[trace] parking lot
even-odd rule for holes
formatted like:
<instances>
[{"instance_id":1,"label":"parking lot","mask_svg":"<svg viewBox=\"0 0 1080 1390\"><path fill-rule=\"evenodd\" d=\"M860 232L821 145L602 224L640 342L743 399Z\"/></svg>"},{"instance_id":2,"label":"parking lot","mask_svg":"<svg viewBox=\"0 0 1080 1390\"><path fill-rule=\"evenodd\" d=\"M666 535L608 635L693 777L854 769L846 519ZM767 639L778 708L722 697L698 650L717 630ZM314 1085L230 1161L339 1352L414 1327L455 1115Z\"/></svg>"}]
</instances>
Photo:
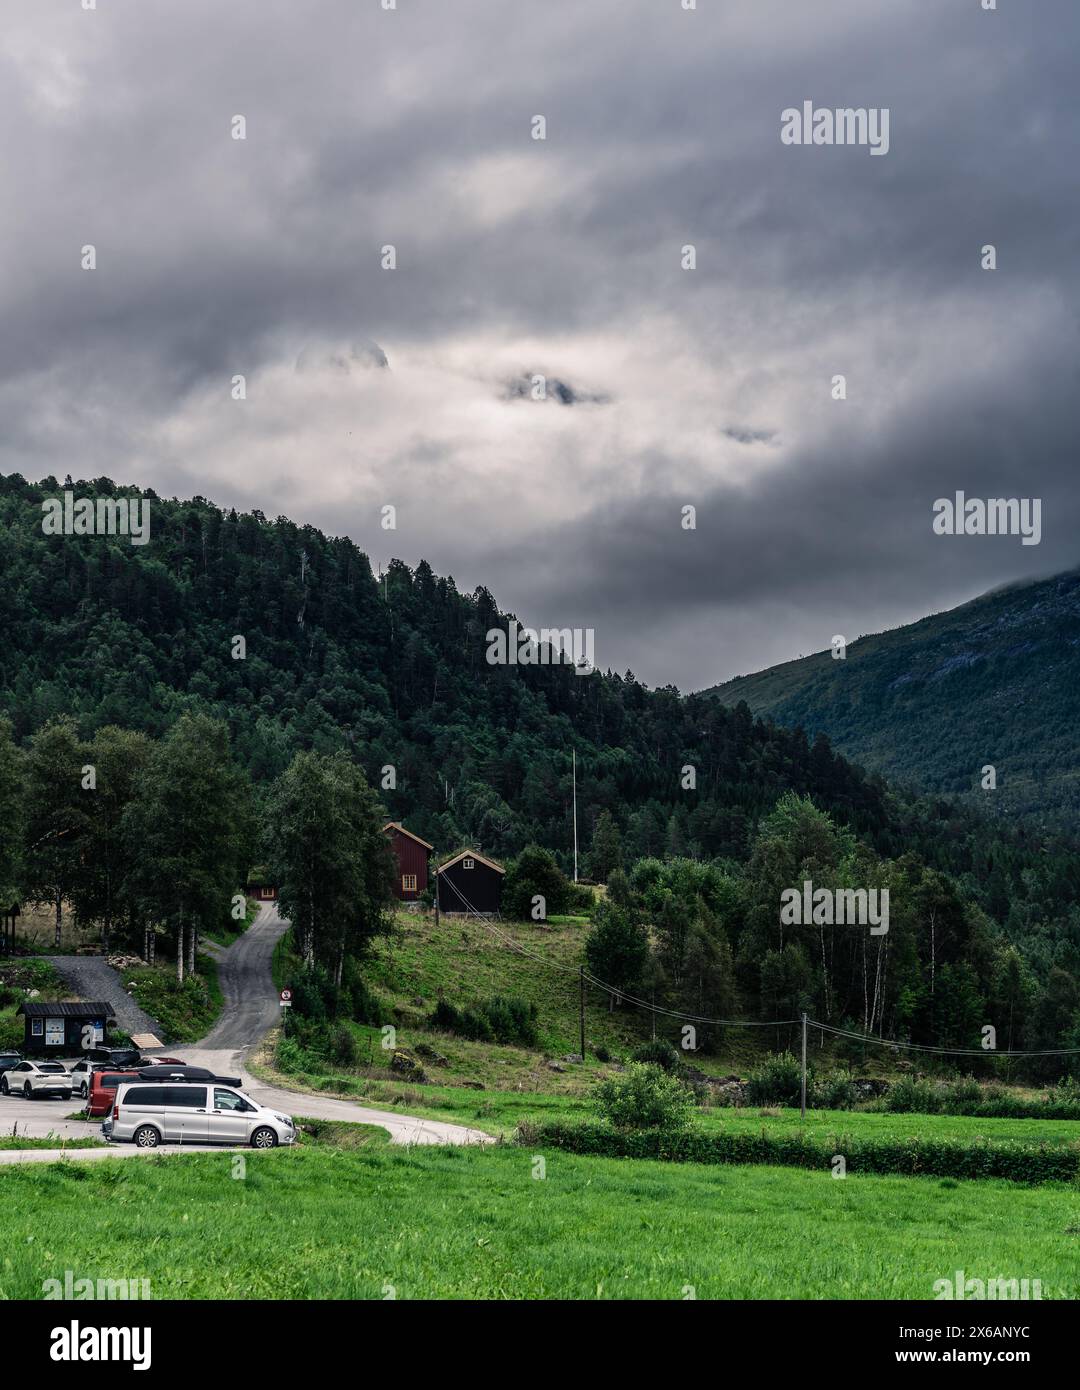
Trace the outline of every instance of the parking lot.
<instances>
[{"instance_id":1,"label":"parking lot","mask_svg":"<svg viewBox=\"0 0 1080 1390\"><path fill-rule=\"evenodd\" d=\"M23 1137L43 1138L53 1134L63 1138L101 1137L100 1120L88 1121L71 1120L67 1118L78 1111L83 1102L75 1097L68 1099L45 1098L27 1099L20 1095L0 1096L0 1134L6 1137L16 1135Z\"/></svg>"},{"instance_id":2,"label":"parking lot","mask_svg":"<svg viewBox=\"0 0 1080 1390\"><path fill-rule=\"evenodd\" d=\"M101 1116L88 1119L77 1118L86 1102L75 1093L68 1099L44 1095L28 1098L19 1092L6 1095L0 1094L0 1136L40 1139L56 1138L58 1151L66 1140L93 1138L103 1141ZM0 1150L0 1163L44 1161L55 1155L52 1150ZM200 1151L219 1151L234 1146L193 1142L182 1144L162 1144L154 1151L160 1153ZM137 1152L131 1145L109 1145L108 1153ZM78 1058L57 1058L70 1071ZM80 1158L97 1151L78 1151Z\"/></svg>"}]
</instances>

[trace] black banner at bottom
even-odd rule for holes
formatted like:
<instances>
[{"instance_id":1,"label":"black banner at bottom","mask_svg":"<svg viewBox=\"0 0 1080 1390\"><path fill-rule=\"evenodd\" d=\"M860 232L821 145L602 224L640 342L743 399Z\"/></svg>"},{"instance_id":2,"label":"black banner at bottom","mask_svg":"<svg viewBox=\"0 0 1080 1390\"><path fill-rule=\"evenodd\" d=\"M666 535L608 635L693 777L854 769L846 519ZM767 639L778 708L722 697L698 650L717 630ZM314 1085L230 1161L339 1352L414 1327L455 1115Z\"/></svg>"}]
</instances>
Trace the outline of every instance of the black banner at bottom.
<instances>
[{"instance_id":1,"label":"black banner at bottom","mask_svg":"<svg viewBox=\"0 0 1080 1390\"><path fill-rule=\"evenodd\" d=\"M727 1302L697 1310L686 1302L558 1303L559 1334L575 1333L575 1363L590 1344L596 1347L597 1361L609 1368L649 1336L694 1332L716 1334L718 1311L741 1345L767 1350L769 1377L784 1368L877 1371L890 1367L913 1374L939 1366L1052 1369L1075 1347L1075 1304L1065 1302L967 1299L961 1302ZM97 1371L110 1377L159 1370L191 1374L206 1355L205 1371L216 1381L250 1375L256 1365L286 1377L351 1344L377 1354L384 1335L387 1355L400 1355L402 1329L416 1330L416 1301L394 1300L353 1305L336 1302L41 1302L5 1305L19 1327L20 1363L64 1379L66 1371L81 1380ZM550 1332L552 1304L475 1304L478 1339L533 1320ZM439 1341L429 1339L445 1315L457 1348L451 1358L460 1371L460 1333L469 1327L468 1302L424 1302L421 1317L437 1370ZM476 1353L478 1365L487 1356L480 1341ZM625 1319L626 1342L617 1335Z\"/></svg>"}]
</instances>

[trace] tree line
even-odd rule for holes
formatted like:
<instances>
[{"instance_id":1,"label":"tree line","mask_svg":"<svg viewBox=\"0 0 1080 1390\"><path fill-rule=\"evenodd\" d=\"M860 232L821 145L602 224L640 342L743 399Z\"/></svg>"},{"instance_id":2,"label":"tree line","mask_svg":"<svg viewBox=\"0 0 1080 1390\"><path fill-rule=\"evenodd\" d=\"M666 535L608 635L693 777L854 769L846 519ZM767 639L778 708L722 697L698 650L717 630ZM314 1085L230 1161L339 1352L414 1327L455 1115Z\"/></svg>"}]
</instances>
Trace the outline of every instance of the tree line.
<instances>
[{"instance_id":1,"label":"tree line","mask_svg":"<svg viewBox=\"0 0 1080 1390\"><path fill-rule=\"evenodd\" d=\"M763 818L745 862L647 858L624 864L617 834L606 826L605 852L610 867L606 895L595 911L585 950L592 975L610 985L612 1008L626 996L695 1016L718 1019L797 1020L802 1012L840 1029L899 1041L953 1048L986 1048L988 1064L996 1051L1080 1047L1080 990L1075 949L1064 948L1043 975L1037 974L1005 931L949 877L907 852L891 860L877 855L808 798L789 793ZM865 927L821 921L785 926L781 905L784 890L800 888L808 880L821 887L889 889L889 930L875 936ZM1027 1073L1042 1076L1077 1071L1077 1058L1052 1058L1027 1061ZM724 1029L700 1025L698 1046L714 1045Z\"/></svg>"},{"instance_id":2,"label":"tree line","mask_svg":"<svg viewBox=\"0 0 1080 1390\"><path fill-rule=\"evenodd\" d=\"M392 889L393 861L381 827L385 815L362 771L347 754L300 753L267 791L261 814L249 776L236 762L225 723L203 714L183 714L160 741L141 733L106 725L84 740L70 716L51 720L20 749L8 721L0 719L0 905L44 903L55 913L54 948L62 951L65 906L79 927L99 930L105 951L127 944L152 963L160 935L172 944L178 982L194 971L199 938L234 926L246 916L245 884L256 858L265 862L279 887L282 910L295 924L306 964L318 962L339 977L346 954L361 955L368 939L384 928Z\"/></svg>"}]
</instances>

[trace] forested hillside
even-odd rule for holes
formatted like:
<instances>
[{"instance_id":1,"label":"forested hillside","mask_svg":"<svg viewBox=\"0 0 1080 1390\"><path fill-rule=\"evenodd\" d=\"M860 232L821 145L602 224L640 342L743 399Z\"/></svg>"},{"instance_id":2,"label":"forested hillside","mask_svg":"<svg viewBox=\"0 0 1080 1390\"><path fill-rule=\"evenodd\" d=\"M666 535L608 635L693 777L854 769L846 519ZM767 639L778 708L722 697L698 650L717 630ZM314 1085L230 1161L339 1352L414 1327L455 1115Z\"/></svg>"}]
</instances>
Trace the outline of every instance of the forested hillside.
<instances>
[{"instance_id":1,"label":"forested hillside","mask_svg":"<svg viewBox=\"0 0 1080 1390\"><path fill-rule=\"evenodd\" d=\"M745 700L755 714L827 734L845 754L891 777L910 780L922 788L965 796L991 815L1053 820L1075 830L1080 807L1080 569L1046 580L997 590L956 609L850 643L842 661L825 652L730 681L712 691L725 705ZM984 789L984 768L994 768L996 787Z\"/></svg>"},{"instance_id":2,"label":"forested hillside","mask_svg":"<svg viewBox=\"0 0 1080 1390\"><path fill-rule=\"evenodd\" d=\"M773 1018L803 1007L880 1031L967 1040L991 1007L1008 1008L1013 1039L1069 1037L1080 1021L1080 863L1069 840L1004 826L942 799L901 795L833 752L828 739L755 719L746 705L646 688L629 673L577 675L569 666L489 666L487 631L508 622L485 589L466 596L422 561L414 570L398 561L378 580L355 544L288 521L222 511L205 500L151 500L150 543L138 547L122 536L46 536L40 502L66 487L49 478L36 487L15 476L0 480L0 707L41 786L28 788L28 854L38 805L47 803L51 748L69 770L86 758L109 762L120 795L126 748L142 769L120 845L130 855L134 829L168 856L170 767L192 769L187 784L215 776L235 799L234 761L251 784L253 835L233 817L233 866L207 862L207 885L220 898L242 846L269 822L287 842L294 808L321 805L357 764L389 813L444 851L468 842L500 858L541 844L571 867L571 751L576 750L582 868L606 880L620 864L631 870L630 889L613 895L600 938L608 963L593 968L616 984L648 984L677 1006L715 1015L731 1007ZM887 939L812 931L798 942L778 922L779 893L812 874L835 885L892 887L894 925ZM126 872L141 912L160 913L139 874L169 885L153 863ZM78 496L114 496L121 490L102 479L70 485ZM379 925L375 889L354 930L358 940ZM308 750L347 759L333 767L293 761ZM26 777L14 752L7 759L9 797ZM639 949L642 925L652 929L648 961ZM711 862L709 877L696 876L690 861ZM75 739L94 741L98 752L84 755ZM76 780L70 770L61 780L71 798ZM356 897L345 877L339 898Z\"/></svg>"},{"instance_id":3,"label":"forested hillside","mask_svg":"<svg viewBox=\"0 0 1080 1390\"><path fill-rule=\"evenodd\" d=\"M465 595L423 561L413 570L396 561L379 581L354 543L279 519L222 511L203 499L180 502L152 498L151 543L135 547L123 536L44 536L40 500L64 490L54 479L35 486L11 476L0 480L0 711L8 715L20 742L57 714L74 715L84 736L109 723L158 737L186 710L209 712L227 721L237 759L260 785L282 773L298 750L351 748L393 815L440 848L471 839L498 857L535 840L565 856L571 850L570 753L576 745L579 763L579 820L585 845L599 811L612 810L632 856L656 853L745 856L753 826L785 788L809 793L843 822L896 847L910 825L889 803L884 784L833 756L824 738L812 748L802 734L755 723L746 709L728 710L707 699L682 699L674 688L649 691L629 673L579 676L566 666L491 666L485 660L487 630L507 624L487 590ZM123 491L102 479L73 484L76 495L107 496ZM682 789L682 768L695 768L696 790ZM245 659L233 659L235 636L246 641ZM383 767L393 767L397 787L384 788Z\"/></svg>"}]
</instances>

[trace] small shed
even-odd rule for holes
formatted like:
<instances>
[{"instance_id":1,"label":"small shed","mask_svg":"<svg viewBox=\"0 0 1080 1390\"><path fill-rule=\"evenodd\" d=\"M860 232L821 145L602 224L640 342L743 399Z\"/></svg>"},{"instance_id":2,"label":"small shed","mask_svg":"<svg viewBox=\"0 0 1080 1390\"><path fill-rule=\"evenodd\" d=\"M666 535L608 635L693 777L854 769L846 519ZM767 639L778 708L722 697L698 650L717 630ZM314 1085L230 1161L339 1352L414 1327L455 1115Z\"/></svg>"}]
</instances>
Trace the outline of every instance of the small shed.
<instances>
[{"instance_id":1,"label":"small shed","mask_svg":"<svg viewBox=\"0 0 1080 1390\"><path fill-rule=\"evenodd\" d=\"M429 858L433 846L397 822L388 822L382 829L389 834L397 866L394 893L398 901L413 902L428 888Z\"/></svg>"},{"instance_id":2,"label":"small shed","mask_svg":"<svg viewBox=\"0 0 1080 1390\"><path fill-rule=\"evenodd\" d=\"M505 871L502 866L473 849L465 849L437 868L435 882L439 908L442 913L484 916L497 916L500 912L502 884Z\"/></svg>"},{"instance_id":3,"label":"small shed","mask_svg":"<svg viewBox=\"0 0 1080 1390\"><path fill-rule=\"evenodd\" d=\"M65 1002L25 1001L15 1012L24 1016L25 1027L23 1052L25 1056L49 1056L76 1055L105 1044L107 1023L116 1016L112 1005L106 1002Z\"/></svg>"}]
</instances>

